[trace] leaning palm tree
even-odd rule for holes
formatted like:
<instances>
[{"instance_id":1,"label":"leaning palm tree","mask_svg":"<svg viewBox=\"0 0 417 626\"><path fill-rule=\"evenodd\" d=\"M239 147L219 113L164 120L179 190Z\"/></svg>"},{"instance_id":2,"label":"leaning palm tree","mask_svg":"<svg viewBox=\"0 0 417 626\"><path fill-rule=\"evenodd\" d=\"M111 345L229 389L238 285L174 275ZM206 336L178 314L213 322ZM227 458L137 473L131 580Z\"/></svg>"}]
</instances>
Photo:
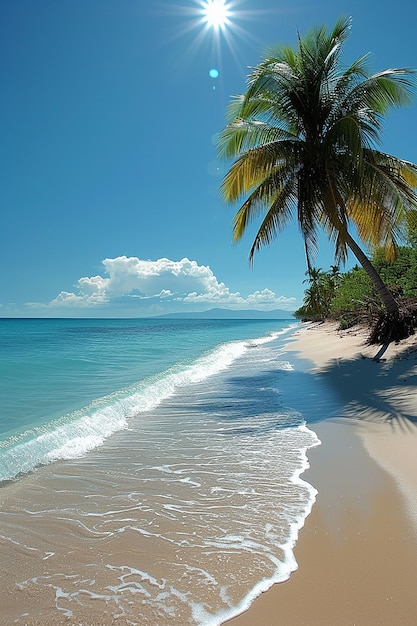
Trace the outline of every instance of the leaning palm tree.
<instances>
[{"instance_id":1,"label":"leaning palm tree","mask_svg":"<svg viewBox=\"0 0 417 626\"><path fill-rule=\"evenodd\" d=\"M298 49L283 47L271 51L249 75L247 93L233 99L229 107L230 121L219 137L219 155L235 159L224 179L222 189L225 200L230 203L243 202L234 219L234 241L241 239L250 221L263 216L248 257L252 263L256 251L272 242L276 235L296 216L304 240L308 269L311 265L311 254L317 250L317 231L322 228L335 244L335 262L346 262L349 249L365 269L377 289L389 319L389 324L382 323L373 338L381 341L401 338L413 330L400 313L399 304L381 279L365 252L352 235L352 230L369 250L383 248L388 259L394 259L396 246L403 233L406 212L417 207L417 165L379 151L382 117L392 107L410 103L415 72L408 69L389 69L370 76L366 70L367 55L358 59L349 67L343 68L340 63L342 48L350 29L350 19L340 18L330 34L324 26L298 39Z\"/></svg>"}]
</instances>

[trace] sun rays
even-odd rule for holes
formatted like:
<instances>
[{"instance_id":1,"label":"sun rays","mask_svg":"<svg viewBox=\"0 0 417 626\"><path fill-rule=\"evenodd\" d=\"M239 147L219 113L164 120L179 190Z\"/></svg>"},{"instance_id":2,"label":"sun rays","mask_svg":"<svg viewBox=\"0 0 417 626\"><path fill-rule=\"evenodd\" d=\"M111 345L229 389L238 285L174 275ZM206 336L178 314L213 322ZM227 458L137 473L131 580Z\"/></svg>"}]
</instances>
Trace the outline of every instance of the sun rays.
<instances>
[{"instance_id":1,"label":"sun rays","mask_svg":"<svg viewBox=\"0 0 417 626\"><path fill-rule=\"evenodd\" d=\"M208 27L212 27L216 30L225 28L229 24L232 13L228 3L224 0L208 0L202 4L202 9L203 17Z\"/></svg>"},{"instance_id":2,"label":"sun rays","mask_svg":"<svg viewBox=\"0 0 417 626\"><path fill-rule=\"evenodd\" d=\"M252 35L251 31L243 27L243 22L248 21L252 23L263 15L263 11L258 9L244 9L245 0L193 0L183 4L172 4L168 7L165 3L162 10L165 15L171 15L182 19L182 24L177 26L172 39L183 39L185 45L182 47L182 51L177 57L177 67L182 66L182 70L190 66L199 54L209 54L209 62L211 67L221 68L226 48L239 69L243 67L239 51L239 41L244 41L246 46L250 41L257 50L263 44Z\"/></svg>"}]
</instances>

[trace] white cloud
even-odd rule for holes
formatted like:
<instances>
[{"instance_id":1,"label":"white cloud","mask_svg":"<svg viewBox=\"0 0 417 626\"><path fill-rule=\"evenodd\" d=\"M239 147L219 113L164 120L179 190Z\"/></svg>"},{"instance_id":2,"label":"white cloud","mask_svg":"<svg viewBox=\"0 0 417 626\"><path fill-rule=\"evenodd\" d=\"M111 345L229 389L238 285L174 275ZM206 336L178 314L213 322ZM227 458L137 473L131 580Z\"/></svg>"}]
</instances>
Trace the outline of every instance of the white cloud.
<instances>
[{"instance_id":1,"label":"white cloud","mask_svg":"<svg viewBox=\"0 0 417 626\"><path fill-rule=\"evenodd\" d=\"M51 301L50 307L66 308L77 307L96 307L120 303L138 306L139 301L152 300L156 306L161 302L166 311L170 305L177 310L183 304L183 310L193 308L222 307L238 309L247 308L256 308L265 310L279 308L290 310L294 308L295 298L279 297L272 291L267 288L244 297L238 292L232 292L223 282L219 282L210 267L201 265L186 258L179 261L162 258L155 261L143 260L136 257L120 256L112 259L108 258L103 260L104 276L81 277L77 282L75 292L61 291L55 299Z\"/></svg>"}]
</instances>

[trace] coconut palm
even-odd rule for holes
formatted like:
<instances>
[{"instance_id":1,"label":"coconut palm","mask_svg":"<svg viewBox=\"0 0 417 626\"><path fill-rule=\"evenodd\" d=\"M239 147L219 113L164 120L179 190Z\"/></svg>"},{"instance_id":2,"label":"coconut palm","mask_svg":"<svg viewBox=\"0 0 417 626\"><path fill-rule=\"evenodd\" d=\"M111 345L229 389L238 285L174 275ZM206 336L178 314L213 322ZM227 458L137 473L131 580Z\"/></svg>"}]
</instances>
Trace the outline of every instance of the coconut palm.
<instances>
[{"instance_id":1,"label":"coconut palm","mask_svg":"<svg viewBox=\"0 0 417 626\"><path fill-rule=\"evenodd\" d=\"M302 283L308 283L309 287L304 292L303 311L311 311L316 318L324 319L329 316L330 312L331 302L335 295L337 287L340 282L340 274L338 266L334 265L325 273L321 268L310 267L306 273L306 277Z\"/></svg>"},{"instance_id":2,"label":"coconut palm","mask_svg":"<svg viewBox=\"0 0 417 626\"><path fill-rule=\"evenodd\" d=\"M310 311L318 318L323 319L328 311L326 294L327 296L326 285L326 275L321 268L310 267L306 273L306 278L302 283L308 283L309 287L304 292L304 298L303 305L305 309Z\"/></svg>"},{"instance_id":3,"label":"coconut palm","mask_svg":"<svg viewBox=\"0 0 417 626\"><path fill-rule=\"evenodd\" d=\"M350 29L350 19L340 18L330 34L324 26L298 39L298 48L281 47L268 53L249 75L247 93L234 98L229 106L230 122L219 136L219 155L235 159L222 183L222 190L225 200L230 203L243 202L234 219L234 241L241 239L251 220L263 216L248 257L252 263L256 251L269 244L295 216L304 239L308 269L311 265L311 254L317 250L317 230L322 229L335 244L335 263L346 262L349 248L364 268L374 283L393 325L400 319L399 305L374 268L367 255L352 236L352 230L368 249L383 248L388 259L394 259L397 242L403 233L406 212L417 207L417 165L379 151L383 115L392 107L410 103L415 72L408 69L389 69L370 76L366 70L367 55L358 59L348 68L342 67L340 61L342 49ZM396 339L407 332L401 329L391 336Z\"/></svg>"}]
</instances>

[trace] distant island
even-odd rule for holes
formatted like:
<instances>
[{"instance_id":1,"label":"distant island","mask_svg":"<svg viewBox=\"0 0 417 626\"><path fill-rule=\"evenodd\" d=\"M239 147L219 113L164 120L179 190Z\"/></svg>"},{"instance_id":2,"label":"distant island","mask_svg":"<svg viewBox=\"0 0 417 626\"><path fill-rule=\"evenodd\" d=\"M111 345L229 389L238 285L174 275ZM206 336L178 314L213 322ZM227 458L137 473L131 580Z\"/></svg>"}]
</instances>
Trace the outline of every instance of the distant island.
<instances>
[{"instance_id":1,"label":"distant island","mask_svg":"<svg viewBox=\"0 0 417 626\"><path fill-rule=\"evenodd\" d=\"M268 311L250 310L235 310L219 308L214 308L206 311L192 312L170 313L156 316L159 318L212 319L293 319L294 317L293 313L288 311L277 309Z\"/></svg>"}]
</instances>

